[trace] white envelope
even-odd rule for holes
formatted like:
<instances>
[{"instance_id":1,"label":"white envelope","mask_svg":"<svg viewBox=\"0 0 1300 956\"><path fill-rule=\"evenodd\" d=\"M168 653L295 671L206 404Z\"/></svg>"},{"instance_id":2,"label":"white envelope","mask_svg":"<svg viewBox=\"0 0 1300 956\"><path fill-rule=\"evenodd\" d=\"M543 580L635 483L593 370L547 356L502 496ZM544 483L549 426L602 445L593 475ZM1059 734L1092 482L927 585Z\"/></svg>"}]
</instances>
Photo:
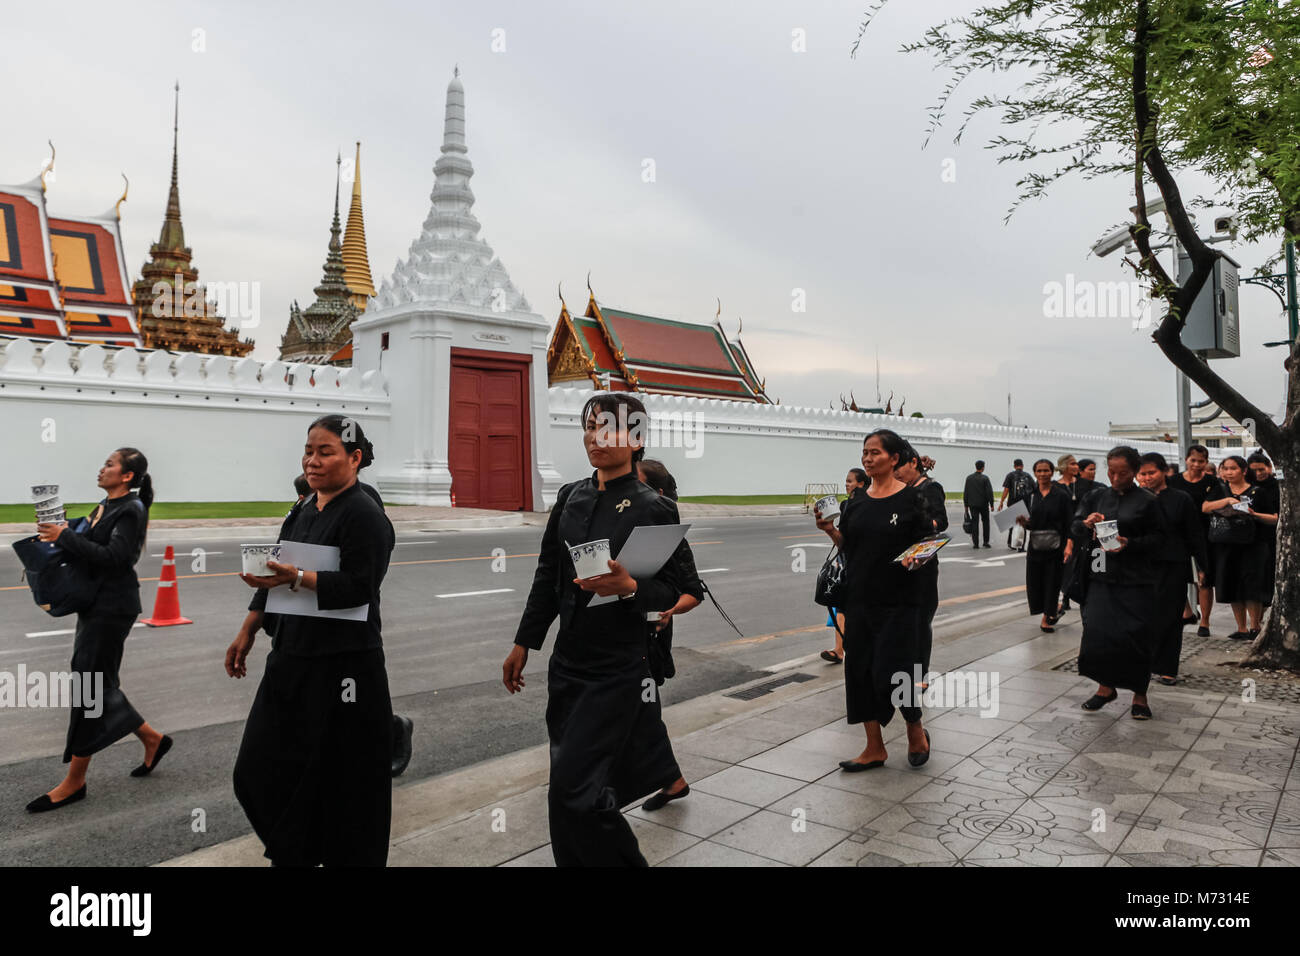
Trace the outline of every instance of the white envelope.
<instances>
[{"instance_id":1,"label":"white envelope","mask_svg":"<svg viewBox=\"0 0 1300 956\"><path fill-rule=\"evenodd\" d=\"M638 579L654 577L672 555L690 528L689 524L670 525L646 525L634 527L615 559L624 566L632 577ZM603 597L596 595L588 602L589 607L617 601L616 595Z\"/></svg>"},{"instance_id":2,"label":"white envelope","mask_svg":"<svg viewBox=\"0 0 1300 956\"><path fill-rule=\"evenodd\" d=\"M993 518L996 529L999 533L1003 533L1011 529L1015 524L1015 519L1019 516L1029 517L1029 511L1025 499L1021 499L1002 510L994 512Z\"/></svg>"},{"instance_id":3,"label":"white envelope","mask_svg":"<svg viewBox=\"0 0 1300 956\"><path fill-rule=\"evenodd\" d=\"M270 589L267 596L266 613L327 618L355 621L365 621L368 617L369 604L352 608L325 610L317 608L317 593L304 587L295 592L285 585ZM280 556L277 563L293 565L304 570L317 571L338 571L340 562L340 548L333 546L327 546L291 541L280 541Z\"/></svg>"}]
</instances>

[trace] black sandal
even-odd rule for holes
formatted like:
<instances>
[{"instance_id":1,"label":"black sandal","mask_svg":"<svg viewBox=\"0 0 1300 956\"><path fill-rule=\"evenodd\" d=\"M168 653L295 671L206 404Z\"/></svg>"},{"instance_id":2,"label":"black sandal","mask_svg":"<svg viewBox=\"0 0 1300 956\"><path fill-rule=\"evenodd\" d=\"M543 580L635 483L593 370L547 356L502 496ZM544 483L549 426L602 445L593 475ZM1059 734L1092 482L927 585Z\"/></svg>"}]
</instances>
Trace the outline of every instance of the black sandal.
<instances>
[{"instance_id":1,"label":"black sandal","mask_svg":"<svg viewBox=\"0 0 1300 956\"><path fill-rule=\"evenodd\" d=\"M1082 704L1082 708L1089 711L1096 711L1106 704L1116 700L1118 696L1117 690L1112 690L1111 696L1104 697L1095 694Z\"/></svg>"},{"instance_id":2,"label":"black sandal","mask_svg":"<svg viewBox=\"0 0 1300 956\"><path fill-rule=\"evenodd\" d=\"M821 658L829 663L835 664L839 664L843 662L843 658L837 655L833 651L823 650L820 654Z\"/></svg>"},{"instance_id":3,"label":"black sandal","mask_svg":"<svg viewBox=\"0 0 1300 956\"><path fill-rule=\"evenodd\" d=\"M1131 707L1131 715L1133 719L1140 720L1147 720L1152 719L1152 713L1149 706L1133 703Z\"/></svg>"},{"instance_id":4,"label":"black sandal","mask_svg":"<svg viewBox=\"0 0 1300 956\"><path fill-rule=\"evenodd\" d=\"M913 767L919 767L923 765L927 762L930 755L930 736L927 729L922 729L927 743L927 751L923 752L913 752L909 751L908 756L909 765Z\"/></svg>"},{"instance_id":5,"label":"black sandal","mask_svg":"<svg viewBox=\"0 0 1300 956\"><path fill-rule=\"evenodd\" d=\"M674 794L670 794L665 790L655 794L650 797L643 803L641 808L649 813L660 809L667 804L672 801L686 797L690 792L690 788L687 783L682 790Z\"/></svg>"}]
</instances>

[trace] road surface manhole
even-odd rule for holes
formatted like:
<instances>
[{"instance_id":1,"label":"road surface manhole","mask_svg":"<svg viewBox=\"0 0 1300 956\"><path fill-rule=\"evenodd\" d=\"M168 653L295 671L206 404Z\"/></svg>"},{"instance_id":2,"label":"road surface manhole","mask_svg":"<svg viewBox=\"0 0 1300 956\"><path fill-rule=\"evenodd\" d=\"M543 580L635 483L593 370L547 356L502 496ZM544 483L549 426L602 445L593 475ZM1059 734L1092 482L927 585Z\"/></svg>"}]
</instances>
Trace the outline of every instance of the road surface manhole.
<instances>
[{"instance_id":1,"label":"road surface manhole","mask_svg":"<svg viewBox=\"0 0 1300 956\"><path fill-rule=\"evenodd\" d=\"M798 672L796 673L767 681L723 695L725 697L742 700L752 700L770 693L779 687L794 683L801 683L816 679L814 675Z\"/></svg>"}]
</instances>

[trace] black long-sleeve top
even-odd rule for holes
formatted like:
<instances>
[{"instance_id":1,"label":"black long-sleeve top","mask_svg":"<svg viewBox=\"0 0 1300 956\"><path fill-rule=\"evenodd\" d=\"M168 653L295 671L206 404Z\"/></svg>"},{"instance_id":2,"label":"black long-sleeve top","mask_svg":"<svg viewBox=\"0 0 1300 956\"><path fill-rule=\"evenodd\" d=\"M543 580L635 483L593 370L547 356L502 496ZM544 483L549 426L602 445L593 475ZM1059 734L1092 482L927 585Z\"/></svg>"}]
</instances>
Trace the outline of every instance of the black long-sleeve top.
<instances>
[{"instance_id":1,"label":"black long-sleeve top","mask_svg":"<svg viewBox=\"0 0 1300 956\"><path fill-rule=\"evenodd\" d=\"M845 606L851 609L868 609L874 605L922 605L927 580L920 571L909 571L893 560L911 545L933 533L933 519L921 490L905 485L901 490L888 497L874 498L867 494L849 500L840 519L839 528L845 560Z\"/></svg>"},{"instance_id":2,"label":"black long-sleeve top","mask_svg":"<svg viewBox=\"0 0 1300 956\"><path fill-rule=\"evenodd\" d=\"M315 597L319 610L340 610L369 604L367 620L359 621L281 614L267 615L264 623L273 640L272 648L288 655L313 657L381 648L380 588L395 544L394 530L384 511L357 482L329 501L321 510L313 494L287 515L280 530L279 540L338 547L341 551L338 571L317 571ZM260 588L249 603L249 610L265 611L268 591Z\"/></svg>"},{"instance_id":3,"label":"black long-sleeve top","mask_svg":"<svg viewBox=\"0 0 1300 956\"><path fill-rule=\"evenodd\" d=\"M1104 560L1094 573L1104 575L1108 583L1122 585L1150 585L1154 580L1153 559L1163 550L1165 534L1162 514L1154 494L1133 484L1123 494L1110 485L1094 489L1079 502L1071 528L1072 534L1083 541L1090 552L1100 547L1096 540L1095 531L1084 526L1083 521L1090 513L1102 513L1106 520L1118 520L1118 534L1126 539L1126 545L1119 551L1103 552Z\"/></svg>"},{"instance_id":4,"label":"black long-sleeve top","mask_svg":"<svg viewBox=\"0 0 1300 956\"><path fill-rule=\"evenodd\" d=\"M980 472L974 472L966 477L963 492L963 502L964 506L973 510L986 510L991 508L994 502L994 495L991 482L987 476Z\"/></svg>"},{"instance_id":5,"label":"black long-sleeve top","mask_svg":"<svg viewBox=\"0 0 1300 956\"><path fill-rule=\"evenodd\" d=\"M1165 563L1176 563L1186 565L1189 557L1194 557L1200 570L1208 570L1208 554L1205 532L1200 513L1190 496L1182 490L1166 486L1157 496L1157 501L1163 516L1166 534L1161 548L1155 555L1155 560Z\"/></svg>"},{"instance_id":6,"label":"black long-sleeve top","mask_svg":"<svg viewBox=\"0 0 1300 956\"><path fill-rule=\"evenodd\" d=\"M122 496L103 499L89 518L94 522L84 533L79 534L65 527L54 543L74 560L84 565L99 582L99 588L94 601L86 613L90 615L133 615L141 613L138 578L134 567L142 551L148 523L147 508L134 492Z\"/></svg>"},{"instance_id":7,"label":"black long-sleeve top","mask_svg":"<svg viewBox=\"0 0 1300 956\"><path fill-rule=\"evenodd\" d=\"M1251 499L1251 507L1256 512L1262 514L1280 515L1281 507L1281 486L1276 477L1271 476L1263 481L1255 484ZM1277 524L1255 520L1257 541L1271 542L1276 540Z\"/></svg>"},{"instance_id":8,"label":"black long-sleeve top","mask_svg":"<svg viewBox=\"0 0 1300 956\"><path fill-rule=\"evenodd\" d=\"M645 655L647 635L645 612L671 608L685 588L679 579L681 548L653 578L637 579L636 597L587 607L594 595L574 583L577 573L567 546L607 537L611 555L616 558L632 531L638 525L679 524L676 504L637 480L635 469L598 487L597 475L561 487L542 538L533 583L513 643L534 650L541 650L551 623L558 617L560 622L554 654L572 665L596 670L624 665L630 657Z\"/></svg>"},{"instance_id":9,"label":"black long-sleeve top","mask_svg":"<svg viewBox=\"0 0 1300 956\"><path fill-rule=\"evenodd\" d=\"M1068 491L1061 484L1053 482L1049 487L1047 494L1043 494L1037 482L1026 504L1029 510L1027 531L1054 530L1061 536L1061 549L1070 536L1070 529L1074 514L1074 507Z\"/></svg>"}]
</instances>

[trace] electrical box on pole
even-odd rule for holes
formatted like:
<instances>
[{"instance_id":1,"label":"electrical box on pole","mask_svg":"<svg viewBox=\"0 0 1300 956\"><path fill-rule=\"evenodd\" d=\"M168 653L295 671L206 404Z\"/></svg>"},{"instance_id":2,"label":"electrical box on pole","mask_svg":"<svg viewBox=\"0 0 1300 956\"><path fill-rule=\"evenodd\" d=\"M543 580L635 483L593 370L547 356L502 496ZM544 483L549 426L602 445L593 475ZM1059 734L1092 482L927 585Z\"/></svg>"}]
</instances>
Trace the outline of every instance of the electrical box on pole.
<instances>
[{"instance_id":1,"label":"electrical box on pole","mask_svg":"<svg viewBox=\"0 0 1300 956\"><path fill-rule=\"evenodd\" d=\"M1186 317L1181 336L1184 345L1210 359L1240 357L1240 328L1238 263L1225 255L1216 258L1212 275L1206 282ZM1190 259L1179 249L1179 283L1185 283L1193 271Z\"/></svg>"}]
</instances>

